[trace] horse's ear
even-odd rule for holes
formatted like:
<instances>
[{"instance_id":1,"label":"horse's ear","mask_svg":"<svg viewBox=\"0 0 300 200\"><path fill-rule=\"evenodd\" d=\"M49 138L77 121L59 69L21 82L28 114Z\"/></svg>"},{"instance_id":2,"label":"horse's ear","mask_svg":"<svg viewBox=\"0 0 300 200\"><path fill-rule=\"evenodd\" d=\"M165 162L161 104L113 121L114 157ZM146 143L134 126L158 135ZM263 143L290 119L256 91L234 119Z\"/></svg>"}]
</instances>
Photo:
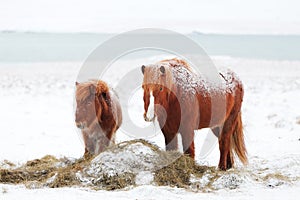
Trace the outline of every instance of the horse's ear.
<instances>
[{"instance_id":1,"label":"horse's ear","mask_svg":"<svg viewBox=\"0 0 300 200\"><path fill-rule=\"evenodd\" d=\"M141 70L144 75L145 68L145 65L142 65Z\"/></svg>"},{"instance_id":2,"label":"horse's ear","mask_svg":"<svg viewBox=\"0 0 300 200\"><path fill-rule=\"evenodd\" d=\"M161 65L160 70L164 75L165 71L165 68L166 67L162 66Z\"/></svg>"}]
</instances>

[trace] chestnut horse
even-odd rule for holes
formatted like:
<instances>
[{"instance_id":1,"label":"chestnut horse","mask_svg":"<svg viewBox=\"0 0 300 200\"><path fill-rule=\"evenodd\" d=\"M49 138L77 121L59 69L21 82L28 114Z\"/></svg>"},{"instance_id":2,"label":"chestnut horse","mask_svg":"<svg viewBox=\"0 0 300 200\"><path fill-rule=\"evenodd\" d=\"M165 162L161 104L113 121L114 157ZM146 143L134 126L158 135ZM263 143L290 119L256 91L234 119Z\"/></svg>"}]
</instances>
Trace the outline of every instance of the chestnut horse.
<instances>
[{"instance_id":1,"label":"chestnut horse","mask_svg":"<svg viewBox=\"0 0 300 200\"><path fill-rule=\"evenodd\" d=\"M120 126L122 122L122 113L120 104L117 96L114 91L109 88L106 83L100 80L87 81L89 82L79 83L76 82L76 104L77 102L75 118L76 126L81 130L85 146L85 154L89 153L95 155L101 153L110 143L114 143L114 137L117 130Z\"/></svg>"},{"instance_id":2,"label":"chestnut horse","mask_svg":"<svg viewBox=\"0 0 300 200\"><path fill-rule=\"evenodd\" d=\"M152 65L142 66L142 70L144 77L142 87L144 91L144 117L145 121L153 121L156 116L162 132L165 138L166 150L177 150L178 146L177 136L179 131L181 135L183 148L185 153L190 155L194 159L195 155L194 144L194 130L205 128L210 128L219 139L220 158L218 167L222 170L226 170L232 167L234 163L233 156L234 152L243 164L247 164L247 155L242 127L241 110L243 95L243 85L234 72L228 70L226 73L220 73L221 84L217 85L204 79L203 77L193 72L185 61L177 59L171 59L169 60L164 60Z\"/></svg>"}]
</instances>

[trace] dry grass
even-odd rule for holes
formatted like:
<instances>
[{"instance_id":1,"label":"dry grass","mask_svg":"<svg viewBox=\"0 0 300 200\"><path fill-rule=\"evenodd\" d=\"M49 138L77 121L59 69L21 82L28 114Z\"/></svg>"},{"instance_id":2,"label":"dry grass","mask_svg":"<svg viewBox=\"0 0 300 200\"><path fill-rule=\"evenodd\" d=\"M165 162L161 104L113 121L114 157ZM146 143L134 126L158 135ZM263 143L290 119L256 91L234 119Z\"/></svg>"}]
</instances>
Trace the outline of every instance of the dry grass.
<instances>
[{"instance_id":1,"label":"dry grass","mask_svg":"<svg viewBox=\"0 0 300 200\"><path fill-rule=\"evenodd\" d=\"M100 179L92 183L96 186L99 186L97 188L108 190L113 190L126 188L126 187L135 185L135 175L131 173L124 173L124 174L113 176L109 176L105 175ZM95 187L94 188L95 190Z\"/></svg>"},{"instance_id":2,"label":"dry grass","mask_svg":"<svg viewBox=\"0 0 300 200\"><path fill-rule=\"evenodd\" d=\"M53 156L48 155L40 159L35 159L27 162L23 165L17 168L13 169L0 169L0 183L11 183L18 184L22 183L28 186L33 185L30 183L35 183L41 185L52 187L62 187L66 186L75 185L79 183L75 175L76 170L82 168L86 160L80 159L73 163L69 160L65 158L61 159L58 159ZM50 183L46 182L52 177L55 179ZM59 164L64 163L65 166L59 166Z\"/></svg>"},{"instance_id":3,"label":"dry grass","mask_svg":"<svg viewBox=\"0 0 300 200\"><path fill-rule=\"evenodd\" d=\"M87 186L80 181L76 173L85 171L83 169L87 166L94 157L87 154L83 158L73 161L66 158L58 159L53 156L48 155L40 159L35 159L27 162L23 165L16 168L12 167L11 169L0 169L0 183L23 184L29 188L34 188L47 187L54 188L70 186ZM189 186L190 175L193 174L199 177L207 170L212 168L202 166L198 166L190 157L183 155L178 152L172 151L168 152L160 150L158 147L143 140L131 140L133 141L123 142L111 148L115 151L120 151L129 145L137 143L141 143L146 146L159 155L159 159L153 163L156 167L154 178L154 182L159 185L165 185L183 187L185 188ZM88 186L97 189L103 189L110 190L121 189L126 187L135 185L135 174L131 173L125 173L113 176L104 175L95 180L90 184ZM11 162L10 166L14 166Z\"/></svg>"},{"instance_id":4,"label":"dry grass","mask_svg":"<svg viewBox=\"0 0 300 200\"><path fill-rule=\"evenodd\" d=\"M49 174L53 172L55 169L55 164L58 160L55 157L51 156L46 156L42 158L29 161L22 166L18 168L14 169L0 169L0 182L3 183L24 183L30 181L37 181L41 182L45 180L49 177Z\"/></svg>"},{"instance_id":5,"label":"dry grass","mask_svg":"<svg viewBox=\"0 0 300 200\"><path fill-rule=\"evenodd\" d=\"M138 142L150 148L159 155L159 159L152 163L156 165L154 173L154 181L157 185L162 186L174 186L183 188L187 188L191 185L190 180L191 174L195 177L200 178L207 172L212 173L210 174L215 174L214 178L218 178L219 176L216 171L215 167L201 166L195 163L196 162L187 155L184 155L177 151L162 151L159 147L148 142L143 140L131 140L133 141L128 141L118 144L119 148L125 147L131 144L137 143Z\"/></svg>"},{"instance_id":6,"label":"dry grass","mask_svg":"<svg viewBox=\"0 0 300 200\"><path fill-rule=\"evenodd\" d=\"M121 189L130 186L134 186L136 174L127 172L111 176L103 174L103 176L94 178L93 180L87 183L79 179L76 173L79 173L84 176L85 174L85 168L89 166L94 157L88 154L84 155L84 157L76 160L71 160L66 158L58 159L53 156L48 155L40 159L31 160L19 167L13 167L9 169L0 169L0 183L24 184L27 188L38 188L47 187L54 188L75 186L88 187L95 189L101 189L110 190ZM115 152L121 151L128 146L137 143L141 143L149 148L158 155L157 159L152 161L154 168L154 182L160 186L175 186L185 188L187 188L191 185L190 180L191 174L195 177L201 178L206 171L214 172L216 170L212 167L202 166L197 165L191 158L176 151L163 151L156 146L143 140L133 140L131 141L124 142L109 148Z\"/></svg>"},{"instance_id":7,"label":"dry grass","mask_svg":"<svg viewBox=\"0 0 300 200\"><path fill-rule=\"evenodd\" d=\"M193 175L198 178L201 178L204 174L205 172L210 171L215 171L214 167L202 166L196 164L193 159L186 155L181 155L180 157L170 164L162 168L155 171L154 181L160 186L174 186L178 187L187 188L191 185L190 180L191 175ZM172 154L172 152L165 152L168 154Z\"/></svg>"},{"instance_id":8,"label":"dry grass","mask_svg":"<svg viewBox=\"0 0 300 200\"><path fill-rule=\"evenodd\" d=\"M17 167L12 163L5 161L5 169L0 163L0 183L19 184L23 184L30 189L48 187L53 188L77 186L82 187L88 187L97 190L101 189L110 190L120 189L132 186L135 186L135 182L136 174L128 172L111 176L104 174L93 179L85 180L86 176L85 171L90 164L94 157L87 154L82 158L75 160L64 158L59 159L49 155L42 158L29 161L21 166ZM158 155L152 162L154 169L152 172L154 175L154 183L159 186L169 186L193 189L197 191L211 191L215 189L212 184L225 174L227 175L233 173L239 176L239 171L225 172L216 170L215 167L201 166L197 164L188 156L175 151L163 151L156 146L143 140L134 140L132 141L124 142L109 148L114 152L119 152L129 145L137 143L141 143L149 148ZM287 182L288 178L280 174L269 174L264 177L257 177L257 181L267 182L270 178ZM200 182L203 175L209 175L208 183L204 185ZM247 173L252 177L251 172ZM190 180L193 176L193 181Z\"/></svg>"}]
</instances>

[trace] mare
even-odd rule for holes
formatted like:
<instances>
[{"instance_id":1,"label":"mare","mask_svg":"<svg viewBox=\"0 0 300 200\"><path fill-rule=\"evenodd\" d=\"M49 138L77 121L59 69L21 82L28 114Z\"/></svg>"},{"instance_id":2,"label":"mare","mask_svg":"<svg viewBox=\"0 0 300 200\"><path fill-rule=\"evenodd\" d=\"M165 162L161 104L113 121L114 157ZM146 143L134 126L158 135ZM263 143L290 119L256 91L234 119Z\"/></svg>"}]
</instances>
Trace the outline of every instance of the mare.
<instances>
[{"instance_id":1,"label":"mare","mask_svg":"<svg viewBox=\"0 0 300 200\"><path fill-rule=\"evenodd\" d=\"M235 73L229 70L223 73L219 73L220 83L216 84L202 76L192 71L191 67L183 60L175 59L163 60L157 63L148 65L143 65L141 69L144 75L142 87L144 91L144 117L145 121L153 121L157 118L160 128L165 138L166 150L177 150L178 146L177 134L181 134L183 151L194 159L195 155L194 142L194 130L205 128L210 128L217 137L218 135L219 143L220 157L218 167L222 170L226 170L233 167L234 161L234 153L238 157L243 164L247 164L247 153L244 141L244 137L242 125L241 110L244 92L242 83Z\"/></svg>"}]
</instances>

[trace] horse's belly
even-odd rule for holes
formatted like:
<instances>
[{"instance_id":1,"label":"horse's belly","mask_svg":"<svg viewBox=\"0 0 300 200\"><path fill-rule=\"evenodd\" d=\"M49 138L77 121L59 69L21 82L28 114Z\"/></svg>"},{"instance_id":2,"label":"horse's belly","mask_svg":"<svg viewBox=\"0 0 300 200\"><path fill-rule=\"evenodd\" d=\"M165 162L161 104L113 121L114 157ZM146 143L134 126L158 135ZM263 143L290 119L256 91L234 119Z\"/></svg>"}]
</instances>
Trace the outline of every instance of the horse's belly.
<instances>
[{"instance_id":1,"label":"horse's belly","mask_svg":"<svg viewBox=\"0 0 300 200\"><path fill-rule=\"evenodd\" d=\"M228 107L229 108L233 107L227 103L230 102L226 97L226 96L219 94L221 95L218 95L202 98L199 101L199 129L218 126L224 123L228 111Z\"/></svg>"}]
</instances>

